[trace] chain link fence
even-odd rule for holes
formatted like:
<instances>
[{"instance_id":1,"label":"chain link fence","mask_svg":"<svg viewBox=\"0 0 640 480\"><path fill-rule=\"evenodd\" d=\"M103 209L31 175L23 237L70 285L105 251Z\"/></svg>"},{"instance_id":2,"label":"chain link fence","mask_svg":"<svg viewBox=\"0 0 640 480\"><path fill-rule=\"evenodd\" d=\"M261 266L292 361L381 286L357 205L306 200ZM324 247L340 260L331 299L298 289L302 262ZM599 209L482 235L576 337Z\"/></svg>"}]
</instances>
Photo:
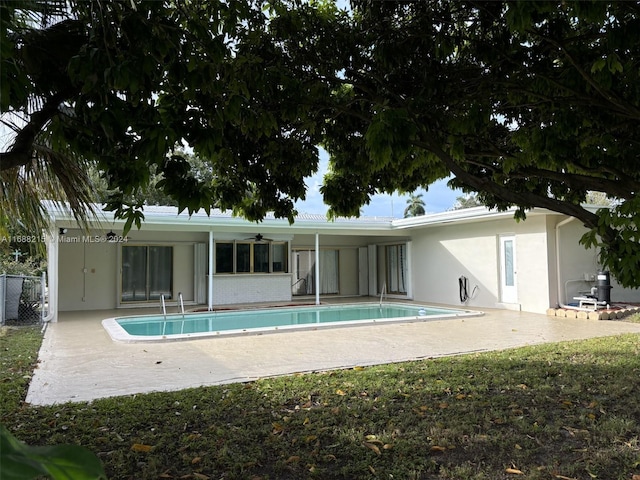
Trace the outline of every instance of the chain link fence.
<instances>
[{"instance_id":1,"label":"chain link fence","mask_svg":"<svg viewBox=\"0 0 640 480\"><path fill-rule=\"evenodd\" d=\"M0 277L0 326L5 325L15 326L40 324L47 313L48 302L46 296L46 283L43 277L2 274Z\"/></svg>"}]
</instances>

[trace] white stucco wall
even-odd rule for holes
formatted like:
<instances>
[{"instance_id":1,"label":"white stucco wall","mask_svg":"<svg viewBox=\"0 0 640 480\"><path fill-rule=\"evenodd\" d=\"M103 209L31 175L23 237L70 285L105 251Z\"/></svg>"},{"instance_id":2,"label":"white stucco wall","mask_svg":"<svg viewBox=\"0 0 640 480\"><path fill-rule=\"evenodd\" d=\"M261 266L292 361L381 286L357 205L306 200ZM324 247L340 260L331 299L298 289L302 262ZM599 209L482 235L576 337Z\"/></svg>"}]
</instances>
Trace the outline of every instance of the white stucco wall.
<instances>
[{"instance_id":1,"label":"white stucco wall","mask_svg":"<svg viewBox=\"0 0 640 480\"><path fill-rule=\"evenodd\" d=\"M67 233L59 238L59 293L58 298L60 311L81 310L114 309L119 305L120 287L120 250L123 244L94 241L94 238L104 238L105 231L93 231L87 234L79 230L68 229ZM194 300L194 279L193 275L194 243L206 238L206 234L179 232L157 232L133 231L126 245L145 245L149 244L173 246L173 285L174 299L170 300L171 308L177 308L177 292L182 292L184 301L188 303Z\"/></svg>"},{"instance_id":2,"label":"white stucco wall","mask_svg":"<svg viewBox=\"0 0 640 480\"><path fill-rule=\"evenodd\" d=\"M512 308L532 312L543 313L549 306L549 291L548 238L546 222L543 216L533 216L518 224L512 218L463 224L440 225L434 228L419 228L412 231L413 243L413 266L412 275L415 301L432 302L483 308ZM516 261L518 301L512 305L502 304L500 296L499 251L499 237L512 234L516 236ZM468 279L470 299L463 305L460 300L458 278L465 275Z\"/></svg>"},{"instance_id":3,"label":"white stucco wall","mask_svg":"<svg viewBox=\"0 0 640 480\"><path fill-rule=\"evenodd\" d=\"M558 233L559 245L560 289L561 303L567 303L574 302L573 297L582 292L589 292L590 288L596 285L596 281L585 281L585 275L595 276L602 269L598 262L598 257L596 249L585 249L578 241L587 230L579 221L574 220L559 227ZM611 302L640 302L640 289L626 289L620 286L612 275L611 280L612 287L611 294Z\"/></svg>"},{"instance_id":4,"label":"white stucco wall","mask_svg":"<svg viewBox=\"0 0 640 480\"><path fill-rule=\"evenodd\" d=\"M73 310L110 309L115 307L116 297L116 253L117 245L93 240L101 235L97 232L92 232L88 235L80 230L68 230L66 234L59 237L58 253L59 265L58 311Z\"/></svg>"},{"instance_id":5,"label":"white stucco wall","mask_svg":"<svg viewBox=\"0 0 640 480\"><path fill-rule=\"evenodd\" d=\"M339 283L340 295L351 296L358 295L359 291L359 283L358 252L357 248L342 248L339 252Z\"/></svg>"}]
</instances>

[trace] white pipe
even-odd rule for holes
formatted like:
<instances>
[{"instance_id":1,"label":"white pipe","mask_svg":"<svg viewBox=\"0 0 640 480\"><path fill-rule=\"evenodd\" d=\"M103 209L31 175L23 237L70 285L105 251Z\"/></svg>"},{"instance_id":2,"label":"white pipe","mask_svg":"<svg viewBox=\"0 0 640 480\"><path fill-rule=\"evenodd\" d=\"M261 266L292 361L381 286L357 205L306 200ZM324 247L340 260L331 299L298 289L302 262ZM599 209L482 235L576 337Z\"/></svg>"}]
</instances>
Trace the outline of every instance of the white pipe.
<instances>
[{"instance_id":1,"label":"white pipe","mask_svg":"<svg viewBox=\"0 0 640 480\"><path fill-rule=\"evenodd\" d=\"M316 296L315 304L320 306L320 269L319 262L320 264L319 257L319 235L316 231L315 236L315 298Z\"/></svg>"},{"instance_id":2,"label":"white pipe","mask_svg":"<svg viewBox=\"0 0 640 480\"><path fill-rule=\"evenodd\" d=\"M208 295L207 293L208 301L208 311L213 311L213 281L214 259L214 242L213 231L209 231L209 241L208 276Z\"/></svg>"},{"instance_id":3,"label":"white pipe","mask_svg":"<svg viewBox=\"0 0 640 480\"><path fill-rule=\"evenodd\" d=\"M560 235L559 231L560 227L564 226L572 221L576 220L575 217L570 217L556 224L555 229L556 256L556 271L557 283L558 305L564 308L566 304L563 304L563 297L561 277L560 252ZM564 299L565 302L568 299Z\"/></svg>"},{"instance_id":4,"label":"white pipe","mask_svg":"<svg viewBox=\"0 0 640 480\"><path fill-rule=\"evenodd\" d=\"M42 319L44 324L43 331L48 323L52 321L57 322L58 279L58 265L59 261L58 250L58 239L56 235L55 219L54 218L52 230L47 234L48 238L47 247L47 258L48 294L48 311L47 316Z\"/></svg>"}]
</instances>

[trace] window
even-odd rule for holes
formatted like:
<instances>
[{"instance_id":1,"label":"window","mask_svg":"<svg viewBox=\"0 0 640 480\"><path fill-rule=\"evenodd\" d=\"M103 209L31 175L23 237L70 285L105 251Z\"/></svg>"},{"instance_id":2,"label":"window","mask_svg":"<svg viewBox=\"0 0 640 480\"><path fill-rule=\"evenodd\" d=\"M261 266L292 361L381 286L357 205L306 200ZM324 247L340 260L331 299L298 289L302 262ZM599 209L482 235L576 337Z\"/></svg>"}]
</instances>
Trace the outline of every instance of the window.
<instances>
[{"instance_id":1,"label":"window","mask_svg":"<svg viewBox=\"0 0 640 480\"><path fill-rule=\"evenodd\" d=\"M215 273L236 273L240 274L247 273L287 273L287 264L286 260L288 251L286 242L278 242L222 241L215 244L215 264L216 268Z\"/></svg>"},{"instance_id":2,"label":"window","mask_svg":"<svg viewBox=\"0 0 640 480\"><path fill-rule=\"evenodd\" d=\"M226 243L221 243L216 243L215 260L216 260L215 264L216 272L219 273L233 273L234 269L233 267L234 263L234 254L233 256L234 245L232 242Z\"/></svg>"},{"instance_id":3,"label":"window","mask_svg":"<svg viewBox=\"0 0 640 480\"><path fill-rule=\"evenodd\" d=\"M173 247L169 246L122 246L122 285L121 302L129 302L159 300L163 294L166 300L172 298L172 285Z\"/></svg>"},{"instance_id":4,"label":"window","mask_svg":"<svg viewBox=\"0 0 640 480\"><path fill-rule=\"evenodd\" d=\"M407 265L406 244L400 244L398 245L389 245L385 247L386 265L386 281L388 293L403 294L407 293L406 279L407 273Z\"/></svg>"},{"instance_id":5,"label":"window","mask_svg":"<svg viewBox=\"0 0 640 480\"><path fill-rule=\"evenodd\" d=\"M286 243L272 243L272 272L287 272L287 247Z\"/></svg>"}]
</instances>

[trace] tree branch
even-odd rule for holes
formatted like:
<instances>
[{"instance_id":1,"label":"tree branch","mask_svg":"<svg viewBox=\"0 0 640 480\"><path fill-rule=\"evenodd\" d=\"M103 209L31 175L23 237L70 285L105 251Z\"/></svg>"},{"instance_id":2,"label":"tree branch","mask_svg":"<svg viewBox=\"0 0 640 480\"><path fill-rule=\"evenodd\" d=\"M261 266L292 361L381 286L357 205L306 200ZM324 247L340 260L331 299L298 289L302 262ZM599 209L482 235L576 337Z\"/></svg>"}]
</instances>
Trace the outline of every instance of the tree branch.
<instances>
[{"instance_id":1,"label":"tree branch","mask_svg":"<svg viewBox=\"0 0 640 480\"><path fill-rule=\"evenodd\" d=\"M516 205L544 208L580 219L587 228L594 228L598 226L598 216L578 205L529 192L517 192L497 183L486 177L480 178L467 171L463 168L434 141L418 141L415 145L425 148L434 153L457 178L477 191L491 194L509 203Z\"/></svg>"},{"instance_id":2,"label":"tree branch","mask_svg":"<svg viewBox=\"0 0 640 480\"><path fill-rule=\"evenodd\" d=\"M0 171L3 171L25 165L31 161L33 152L35 140L50 120L59 113L59 106L63 100L67 99L70 92L66 91L56 93L47 99L40 110L31 115L31 119L17 134L14 142L7 152L0 152Z\"/></svg>"}]
</instances>

